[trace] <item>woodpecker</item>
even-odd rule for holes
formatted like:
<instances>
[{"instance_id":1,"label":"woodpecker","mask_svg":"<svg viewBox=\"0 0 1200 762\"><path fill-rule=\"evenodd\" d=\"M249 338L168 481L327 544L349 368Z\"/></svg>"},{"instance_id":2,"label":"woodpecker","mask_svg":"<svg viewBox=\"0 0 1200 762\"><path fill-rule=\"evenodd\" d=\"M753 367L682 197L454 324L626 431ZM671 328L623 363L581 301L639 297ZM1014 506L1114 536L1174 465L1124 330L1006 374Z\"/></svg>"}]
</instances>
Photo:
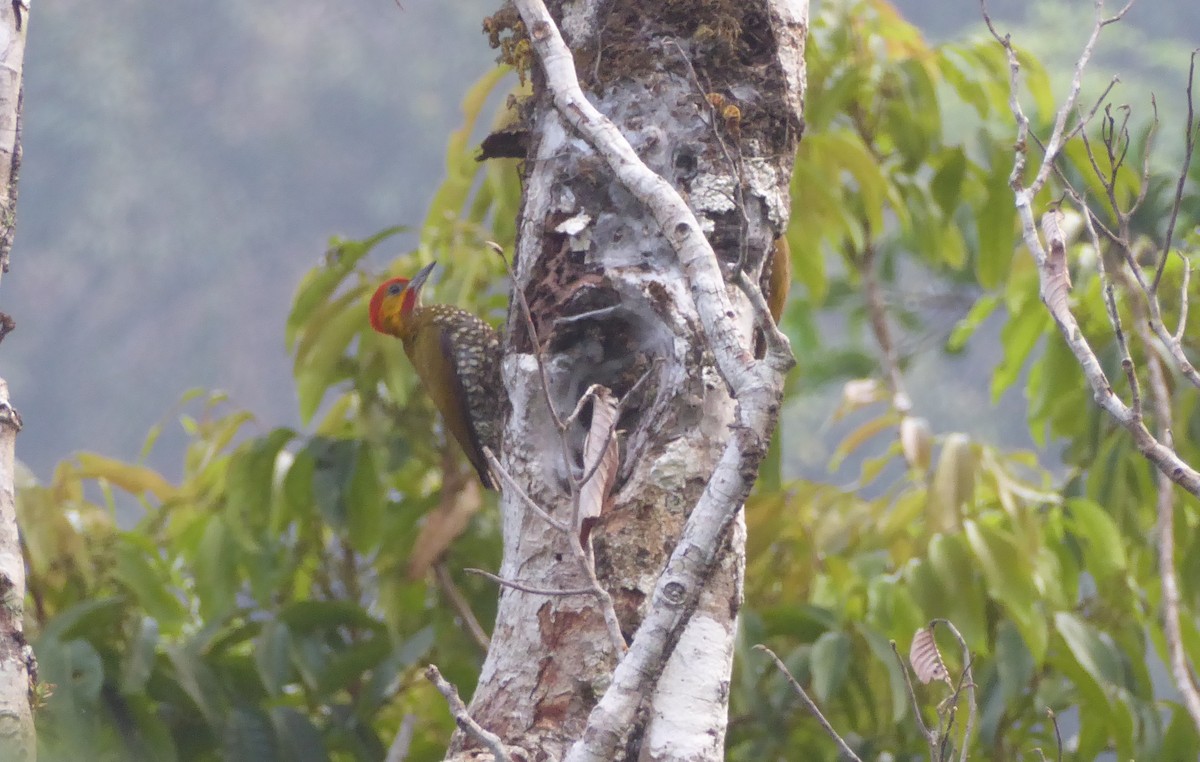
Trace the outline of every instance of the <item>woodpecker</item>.
<instances>
[{"instance_id":1,"label":"woodpecker","mask_svg":"<svg viewBox=\"0 0 1200 762\"><path fill-rule=\"evenodd\" d=\"M440 412L446 427L458 442L486 488L495 489L482 447L498 450L507 402L500 378L501 347L498 334L489 324L469 312L453 306L440 304L421 306L420 290L436 264L431 262L411 279L393 278L380 285L369 302L369 321L376 331L399 338L422 384Z\"/></svg>"}]
</instances>

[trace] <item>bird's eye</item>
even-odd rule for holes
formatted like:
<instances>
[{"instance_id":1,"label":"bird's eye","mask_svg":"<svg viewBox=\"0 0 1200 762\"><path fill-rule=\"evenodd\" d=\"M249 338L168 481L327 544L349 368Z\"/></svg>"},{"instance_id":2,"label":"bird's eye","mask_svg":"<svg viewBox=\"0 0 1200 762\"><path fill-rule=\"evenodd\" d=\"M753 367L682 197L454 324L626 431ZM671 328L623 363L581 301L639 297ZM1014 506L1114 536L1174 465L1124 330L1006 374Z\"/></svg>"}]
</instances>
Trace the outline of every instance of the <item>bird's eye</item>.
<instances>
[{"instance_id":1,"label":"bird's eye","mask_svg":"<svg viewBox=\"0 0 1200 762\"><path fill-rule=\"evenodd\" d=\"M392 296L399 295L404 289L403 285L399 283L394 283L389 286L388 290L388 294Z\"/></svg>"}]
</instances>

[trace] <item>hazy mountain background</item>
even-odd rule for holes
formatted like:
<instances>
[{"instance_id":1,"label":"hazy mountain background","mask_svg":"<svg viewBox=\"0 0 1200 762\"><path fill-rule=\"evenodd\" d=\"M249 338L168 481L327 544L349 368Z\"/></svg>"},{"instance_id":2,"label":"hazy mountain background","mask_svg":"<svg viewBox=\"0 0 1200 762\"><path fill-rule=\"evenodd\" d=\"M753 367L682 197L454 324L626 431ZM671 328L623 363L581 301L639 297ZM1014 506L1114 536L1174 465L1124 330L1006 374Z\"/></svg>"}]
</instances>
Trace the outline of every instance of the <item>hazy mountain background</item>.
<instances>
[{"instance_id":1,"label":"hazy mountain background","mask_svg":"<svg viewBox=\"0 0 1200 762\"><path fill-rule=\"evenodd\" d=\"M57 461L82 448L133 458L152 423L175 417L174 404L191 387L219 388L259 416L262 428L298 424L282 328L289 301L300 276L318 260L330 235L363 237L389 225L420 223L429 194L440 179L445 137L459 123L458 104L467 86L493 64L480 24L497 0L359 0L342 4L313 0L210 0L204 3L61 0L34 6L26 57L24 143L17 238L11 273L3 279L0 307L19 324L0 349L0 370L26 423L17 454L44 479ZM1200 43L1200 3L1143 0L1118 34L1108 37L1094 77L1101 82L1119 68L1135 94L1148 85L1161 94L1181 92L1188 50ZM1091 0L1064 3L992 2L992 12L1014 26L1014 35L1065 73L1087 26ZM978 6L969 0L904 0L900 10L937 40L978 32ZM991 365L970 357L954 361L980 381L960 404L939 400L940 415L976 417ZM181 438L172 424L151 460L173 474ZM916 365L917 388L936 388L919 380L940 375L936 365ZM387 251L396 254L412 241L401 239Z\"/></svg>"}]
</instances>

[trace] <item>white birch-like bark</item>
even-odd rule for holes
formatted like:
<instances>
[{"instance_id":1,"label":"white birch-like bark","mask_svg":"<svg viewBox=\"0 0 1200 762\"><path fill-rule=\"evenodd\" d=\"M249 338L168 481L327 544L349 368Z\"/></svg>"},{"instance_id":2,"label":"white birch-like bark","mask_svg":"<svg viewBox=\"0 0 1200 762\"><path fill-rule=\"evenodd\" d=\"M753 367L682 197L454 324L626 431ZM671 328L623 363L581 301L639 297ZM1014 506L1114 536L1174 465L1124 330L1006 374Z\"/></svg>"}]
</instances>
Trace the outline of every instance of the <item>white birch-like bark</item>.
<instances>
[{"instance_id":1,"label":"white birch-like bark","mask_svg":"<svg viewBox=\"0 0 1200 762\"><path fill-rule=\"evenodd\" d=\"M7 384L0 378L0 759L19 761L36 759L36 741L30 701L35 679L31 673L35 663L31 647L26 643L23 631L25 584L25 570L17 524L14 481L15 465L15 439L20 426L19 418L9 402Z\"/></svg>"},{"instance_id":2,"label":"white birch-like bark","mask_svg":"<svg viewBox=\"0 0 1200 762\"><path fill-rule=\"evenodd\" d=\"M0 378L0 759L25 761L36 759L36 740L30 700L36 679L36 662L23 634L25 571L16 518L14 477L16 434L20 427L20 418L9 402L7 384ZM0 275L7 271L15 226L16 185L20 161L20 129L23 59L29 8L25 2L0 4ZM6 315L0 315L0 339L13 325Z\"/></svg>"},{"instance_id":3,"label":"white birch-like bark","mask_svg":"<svg viewBox=\"0 0 1200 762\"><path fill-rule=\"evenodd\" d=\"M807 3L755 0L718 7L742 24L726 51L691 33L703 18L667 18L651 3L573 2L555 8L576 49L569 52L542 0L516 0L537 57L514 284L528 300L536 334L530 337L518 306L512 309L504 377L513 407L505 438L504 468L526 495L507 488L502 496L504 559L500 576L539 589L580 590L588 585L566 534L526 507L531 499L559 523L571 517L569 479L579 476L585 426L566 432L570 464L544 397L540 353L554 406L564 417L593 383L605 386L622 400L621 461L616 484L591 532L599 579L612 598L629 649L614 649L593 596L541 594L505 587L489 652L470 709L473 720L530 760L722 760L734 635L742 591L745 530L739 516L776 422L791 350L772 325L757 282L766 254L787 225L791 168L801 123ZM487 759L478 737L456 735L448 760ZM708 87L738 107L738 120L711 109ZM755 326L765 327L765 358L753 357ZM577 64L589 87L584 96L576 74ZM747 277L735 286L739 261Z\"/></svg>"}]
</instances>

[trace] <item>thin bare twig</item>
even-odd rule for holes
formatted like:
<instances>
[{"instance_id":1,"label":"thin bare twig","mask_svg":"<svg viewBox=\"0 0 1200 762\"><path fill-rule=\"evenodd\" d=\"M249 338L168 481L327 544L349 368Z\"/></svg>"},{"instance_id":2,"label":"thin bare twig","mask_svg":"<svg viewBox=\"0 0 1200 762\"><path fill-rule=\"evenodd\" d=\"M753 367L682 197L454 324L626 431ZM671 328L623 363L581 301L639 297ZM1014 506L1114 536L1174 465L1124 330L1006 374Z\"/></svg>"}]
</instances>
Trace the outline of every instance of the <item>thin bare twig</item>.
<instances>
[{"instance_id":1,"label":"thin bare twig","mask_svg":"<svg viewBox=\"0 0 1200 762\"><path fill-rule=\"evenodd\" d=\"M1076 192L1072 187L1066 191L1082 213L1086 230L1097 257L1097 266L1108 317L1117 342L1121 365L1125 372L1130 391L1130 407L1134 416L1138 418L1142 417L1141 389L1116 300L1114 284L1105 264L1100 240L1094 222L1094 216L1084 200Z\"/></svg>"},{"instance_id":2,"label":"thin bare twig","mask_svg":"<svg viewBox=\"0 0 1200 762\"><path fill-rule=\"evenodd\" d=\"M594 595L593 588L563 589L550 589L531 586L521 582L510 580L477 568L464 568L464 572L487 578L502 586L512 588L527 593L552 597L588 595Z\"/></svg>"},{"instance_id":3,"label":"thin bare twig","mask_svg":"<svg viewBox=\"0 0 1200 762\"><path fill-rule=\"evenodd\" d=\"M854 752L844 739L832 726L798 681L794 678L783 662L773 651L763 644L758 644L753 648L764 653L773 660L777 668L784 676L808 711L814 716L825 731L834 741L843 755L854 762L862 762L861 758Z\"/></svg>"},{"instance_id":4,"label":"thin bare twig","mask_svg":"<svg viewBox=\"0 0 1200 762\"><path fill-rule=\"evenodd\" d=\"M498 243L487 241L486 243L502 260L513 286L513 291L517 299L528 336L539 371L543 395L549 411L557 429L561 432L565 430L565 425L553 401L550 390L549 374L545 364L538 337L530 308L523 289L519 287L516 275L503 249ZM564 457L567 461L567 467L570 468L570 458L568 452L564 452Z\"/></svg>"},{"instance_id":5,"label":"thin bare twig","mask_svg":"<svg viewBox=\"0 0 1200 762\"><path fill-rule=\"evenodd\" d=\"M459 615L472 638L485 654L490 646L490 639L480 624L465 597L454 581L444 560L434 563L434 573L439 586L455 611Z\"/></svg>"},{"instance_id":6,"label":"thin bare twig","mask_svg":"<svg viewBox=\"0 0 1200 762\"><path fill-rule=\"evenodd\" d=\"M1094 351L1088 343L1071 311L1065 292L1065 244L1055 215L1061 215L1056 209L1042 218L1046 233L1056 233L1056 237L1046 236L1052 255L1041 244L1032 207L1034 195L1049 172L1061 149L1066 110L1076 102L1079 82L1100 31L1105 26L1119 19L1128 9L1128 4L1114 17L1098 19L1087 44L1076 65L1072 92L1060 110L1054 133L1046 144L1046 153L1034 183L1026 186L1023 181L1027 149L1028 121L1018 99L1020 66L1010 38L1000 36L987 13L984 1L984 17L989 29L1004 48L1010 63L1010 106L1017 124L1017 140L1013 171L1010 177L1025 244L1034 255L1040 275L1042 297L1095 394L1096 402L1115 420L1129 431L1140 453L1192 494L1200 497L1200 474L1154 437L1139 418L1113 391Z\"/></svg>"},{"instance_id":7,"label":"thin bare twig","mask_svg":"<svg viewBox=\"0 0 1200 762\"><path fill-rule=\"evenodd\" d=\"M1017 54L1008 35L1001 36L995 27L987 9L987 0L981 0L982 14L986 25L993 36L1006 50L1010 65L1010 106L1018 124L1017 156L1010 182L1018 195L1027 194L1030 201L1040 191L1047 179L1052 165L1065 144L1066 124L1069 115L1075 108L1082 85L1082 77L1103 28L1120 20L1132 6L1135 0L1131 0L1113 16L1106 18L1098 16L1090 35L1076 63L1069 93L1057 112L1050 138L1047 142L1045 156L1034 179L1028 186L1024 186L1025 153L1030 124L1019 102L1019 63ZM1096 4L1099 10L1102 0Z\"/></svg>"},{"instance_id":8,"label":"thin bare twig","mask_svg":"<svg viewBox=\"0 0 1200 762\"><path fill-rule=\"evenodd\" d=\"M937 751L937 736L926 724L921 713L921 708L916 696L906 661L899 652L896 642L892 639L890 646L904 676L910 701L918 728L929 747L931 762L935 762Z\"/></svg>"},{"instance_id":9,"label":"thin bare twig","mask_svg":"<svg viewBox=\"0 0 1200 762\"><path fill-rule=\"evenodd\" d=\"M1158 563L1163 595L1162 602L1162 625L1168 653L1168 664L1175 683L1182 696L1184 706L1196 727L1200 728L1200 688L1197 684L1184 647L1180 615L1181 602L1176 567L1174 533L1174 514L1175 510L1174 487L1167 475L1159 471L1156 476L1157 502ZM1147 352L1148 389L1157 424L1158 434L1167 446L1172 446L1172 414L1170 393L1161 359L1152 352ZM1151 347L1151 339L1146 320L1138 320L1139 337L1147 347ZM1134 305L1140 310L1144 305Z\"/></svg>"},{"instance_id":10,"label":"thin bare twig","mask_svg":"<svg viewBox=\"0 0 1200 762\"><path fill-rule=\"evenodd\" d=\"M963 670L952 698L953 703L957 705L959 695L965 689L967 693L968 705L968 718L964 731L960 754L960 762L966 762L967 758L970 738L973 731L977 712L975 685L973 681L972 666L973 659L964 637L949 619L937 619L931 622L931 626L936 623L945 625L950 631L959 644L962 654Z\"/></svg>"},{"instance_id":11,"label":"thin bare twig","mask_svg":"<svg viewBox=\"0 0 1200 762\"><path fill-rule=\"evenodd\" d=\"M1179 215L1184 189L1200 126L1195 120L1193 89L1196 59L1199 50L1193 50L1190 59L1188 80L1186 92L1187 111L1185 129L1185 157L1177 182L1172 211L1168 221L1168 227L1164 243L1151 289L1151 293L1156 293L1169 256L1175 228Z\"/></svg>"},{"instance_id":12,"label":"thin bare twig","mask_svg":"<svg viewBox=\"0 0 1200 762\"><path fill-rule=\"evenodd\" d=\"M486 445L483 450L493 473L497 474L506 486L514 491L524 504L540 518L552 527L564 533L571 533L568 525L551 516L527 494L503 466L499 462L495 455Z\"/></svg>"},{"instance_id":13,"label":"thin bare twig","mask_svg":"<svg viewBox=\"0 0 1200 762\"><path fill-rule=\"evenodd\" d=\"M1060 729L1056 715L1050 708L1047 708L1047 714L1052 724L1055 736L1056 744L1056 758L1057 762L1062 762L1063 758L1063 743Z\"/></svg>"},{"instance_id":14,"label":"thin bare twig","mask_svg":"<svg viewBox=\"0 0 1200 762\"><path fill-rule=\"evenodd\" d=\"M1191 273L1191 262L1188 257L1181 255L1184 261L1180 290L1180 307L1179 318L1176 332L1172 336L1172 346L1182 346L1183 333L1187 324L1189 305L1189 293Z\"/></svg>"},{"instance_id":15,"label":"thin bare twig","mask_svg":"<svg viewBox=\"0 0 1200 762\"><path fill-rule=\"evenodd\" d=\"M425 676L445 698L458 727L471 737L483 744L492 754L495 762L512 762L512 753L519 753L523 756L529 757L524 750L508 747L498 736L479 725L470 715L468 709L460 697L456 688L443 677L436 665L430 664L425 671Z\"/></svg>"},{"instance_id":16,"label":"thin bare twig","mask_svg":"<svg viewBox=\"0 0 1200 762\"><path fill-rule=\"evenodd\" d=\"M862 256L858 261L858 270L862 279L864 300L866 305L872 332L880 349L883 369L892 393L892 405L900 414L908 414L912 407L911 399L907 392L904 378L888 318L883 293L878 279L877 264L877 249L869 238L862 251Z\"/></svg>"},{"instance_id":17,"label":"thin bare twig","mask_svg":"<svg viewBox=\"0 0 1200 762\"><path fill-rule=\"evenodd\" d=\"M1087 112L1077 111L1077 115L1078 121L1074 128L1064 137L1064 145L1084 131L1115 86L1120 82L1119 78L1114 76L1106 86L1104 90L1096 100L1091 109ZM1044 148L1044 146L1039 139L1038 144Z\"/></svg>"}]
</instances>

